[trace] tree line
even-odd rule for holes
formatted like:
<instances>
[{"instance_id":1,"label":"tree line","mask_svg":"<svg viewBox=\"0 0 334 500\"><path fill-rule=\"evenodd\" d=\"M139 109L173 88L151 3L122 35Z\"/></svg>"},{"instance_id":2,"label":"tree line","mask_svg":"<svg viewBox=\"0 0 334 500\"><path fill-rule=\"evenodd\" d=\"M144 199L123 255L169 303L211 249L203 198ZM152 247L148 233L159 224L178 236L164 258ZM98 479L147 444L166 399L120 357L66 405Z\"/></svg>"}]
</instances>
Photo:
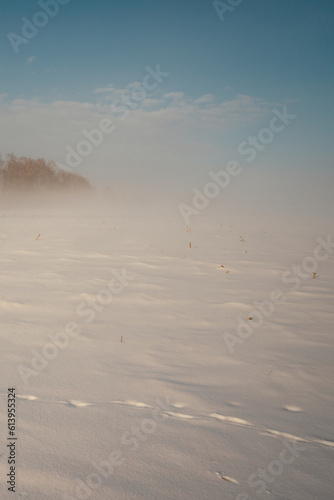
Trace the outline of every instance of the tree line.
<instances>
[{"instance_id":1,"label":"tree line","mask_svg":"<svg viewBox=\"0 0 334 500\"><path fill-rule=\"evenodd\" d=\"M92 191L93 189L89 181L79 174L65 171L58 168L54 161L47 161L43 158L35 159L24 157L20 157L10 154L4 160L0 155L0 190L3 192L38 192L42 193L63 191Z\"/></svg>"}]
</instances>

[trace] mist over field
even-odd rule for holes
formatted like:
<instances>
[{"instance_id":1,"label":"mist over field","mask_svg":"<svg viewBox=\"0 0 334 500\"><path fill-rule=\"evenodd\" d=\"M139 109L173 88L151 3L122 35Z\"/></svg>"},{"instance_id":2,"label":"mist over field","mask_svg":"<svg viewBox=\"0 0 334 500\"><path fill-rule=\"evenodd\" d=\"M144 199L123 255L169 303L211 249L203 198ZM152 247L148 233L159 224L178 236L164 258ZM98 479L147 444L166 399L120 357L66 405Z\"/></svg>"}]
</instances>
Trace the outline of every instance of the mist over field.
<instances>
[{"instance_id":1,"label":"mist over field","mask_svg":"<svg viewBox=\"0 0 334 500\"><path fill-rule=\"evenodd\" d=\"M271 0L181 1L125 0L121 1L19 0L1 5L0 102L0 498L35 500L261 500L330 500L333 496L333 384L334 215L333 124L333 4L329 0L281 2Z\"/></svg>"}]
</instances>

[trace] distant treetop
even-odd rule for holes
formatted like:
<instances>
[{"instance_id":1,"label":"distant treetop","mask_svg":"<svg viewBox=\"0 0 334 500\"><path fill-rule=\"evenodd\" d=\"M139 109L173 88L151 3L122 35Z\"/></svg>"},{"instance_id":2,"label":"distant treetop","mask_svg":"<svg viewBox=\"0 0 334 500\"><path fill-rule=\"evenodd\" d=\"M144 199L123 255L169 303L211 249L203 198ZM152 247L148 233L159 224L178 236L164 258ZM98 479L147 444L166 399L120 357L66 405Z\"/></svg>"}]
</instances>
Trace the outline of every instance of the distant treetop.
<instances>
[{"instance_id":1,"label":"distant treetop","mask_svg":"<svg viewBox=\"0 0 334 500\"><path fill-rule=\"evenodd\" d=\"M9 154L4 161L0 155L0 188L3 192L10 191L34 192L81 191L89 191L93 189L89 181L77 173L67 172L58 168L55 162L42 159L35 159L24 157L19 158L12 154Z\"/></svg>"}]
</instances>

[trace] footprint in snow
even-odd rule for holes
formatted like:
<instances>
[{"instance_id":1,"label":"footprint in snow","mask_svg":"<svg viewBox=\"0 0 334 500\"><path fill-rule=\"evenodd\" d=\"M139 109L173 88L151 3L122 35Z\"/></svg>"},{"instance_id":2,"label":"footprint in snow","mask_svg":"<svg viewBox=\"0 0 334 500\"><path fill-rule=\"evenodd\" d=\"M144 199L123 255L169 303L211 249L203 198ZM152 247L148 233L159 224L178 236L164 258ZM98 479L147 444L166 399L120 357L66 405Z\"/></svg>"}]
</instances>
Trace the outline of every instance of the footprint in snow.
<instances>
[{"instance_id":1,"label":"footprint in snow","mask_svg":"<svg viewBox=\"0 0 334 500\"><path fill-rule=\"evenodd\" d=\"M186 405L182 403L176 403L169 405L174 408L181 409L186 407Z\"/></svg>"},{"instance_id":2,"label":"footprint in snow","mask_svg":"<svg viewBox=\"0 0 334 500\"><path fill-rule=\"evenodd\" d=\"M125 404L132 406L139 407L148 408L152 408L151 406L144 403L134 401L130 400L131 401L125 401Z\"/></svg>"},{"instance_id":3,"label":"footprint in snow","mask_svg":"<svg viewBox=\"0 0 334 500\"><path fill-rule=\"evenodd\" d=\"M32 395L17 395L16 397L19 399L32 401L37 400L38 400L38 398Z\"/></svg>"},{"instance_id":4,"label":"footprint in snow","mask_svg":"<svg viewBox=\"0 0 334 500\"><path fill-rule=\"evenodd\" d=\"M296 406L292 406L288 405L283 408L283 409L291 412L301 412L303 411L300 407Z\"/></svg>"},{"instance_id":5,"label":"footprint in snow","mask_svg":"<svg viewBox=\"0 0 334 500\"><path fill-rule=\"evenodd\" d=\"M175 417L183 419L192 419L197 418L191 415L179 413L173 412L163 412L167 415L173 417Z\"/></svg>"},{"instance_id":6,"label":"footprint in snow","mask_svg":"<svg viewBox=\"0 0 334 500\"><path fill-rule=\"evenodd\" d=\"M153 408L153 407L144 403L139 402L130 400L126 401L120 401L116 400L118 401L110 401L110 403L115 404L117 404L129 406L140 408Z\"/></svg>"},{"instance_id":7,"label":"footprint in snow","mask_svg":"<svg viewBox=\"0 0 334 500\"><path fill-rule=\"evenodd\" d=\"M287 433L271 429L267 429L265 432L269 434L274 436L283 438L295 441L303 442L307 442L309 440L301 438L297 436Z\"/></svg>"},{"instance_id":8,"label":"footprint in snow","mask_svg":"<svg viewBox=\"0 0 334 500\"><path fill-rule=\"evenodd\" d=\"M83 407L92 406L92 404L83 402L81 401L75 400L72 400L68 401L61 401L58 403L63 404L72 407L82 408Z\"/></svg>"},{"instance_id":9,"label":"footprint in snow","mask_svg":"<svg viewBox=\"0 0 334 500\"><path fill-rule=\"evenodd\" d=\"M243 425L251 426L253 425L249 422L243 419L235 417L220 415L222 414L213 413L209 415L209 416L216 419L232 423Z\"/></svg>"},{"instance_id":10,"label":"footprint in snow","mask_svg":"<svg viewBox=\"0 0 334 500\"><path fill-rule=\"evenodd\" d=\"M315 443L320 444L325 446L334 447L334 443L333 441L325 440L314 438L303 438L283 432L275 430L269 429L268 428L265 432L273 436L278 437L284 438L289 440L307 443Z\"/></svg>"}]
</instances>

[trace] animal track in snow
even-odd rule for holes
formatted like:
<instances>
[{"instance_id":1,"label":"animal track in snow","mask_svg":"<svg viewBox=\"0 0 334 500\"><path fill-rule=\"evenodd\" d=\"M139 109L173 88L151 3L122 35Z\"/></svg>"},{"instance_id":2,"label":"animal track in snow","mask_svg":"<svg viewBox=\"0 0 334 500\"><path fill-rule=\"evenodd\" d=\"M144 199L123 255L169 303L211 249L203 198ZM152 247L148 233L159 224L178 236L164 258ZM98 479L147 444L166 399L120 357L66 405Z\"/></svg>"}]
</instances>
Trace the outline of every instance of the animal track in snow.
<instances>
[{"instance_id":1,"label":"animal track in snow","mask_svg":"<svg viewBox=\"0 0 334 500\"><path fill-rule=\"evenodd\" d=\"M284 432L276 430L260 428L246 420L238 417L222 415L218 413L214 413L202 415L192 415L175 411L162 411L162 413L172 418L177 418L184 421L191 420L208 420L208 417L216 420L228 425L232 425L241 426L247 428L265 435L269 435L273 437L312 444L318 444L334 448L334 442L328 440L312 438L303 438ZM139 410L150 409L154 409L154 407L145 403L131 400L121 401L103 401L92 403L88 403L83 401L72 399L65 401L50 401L42 400L35 396L31 395L17 395L18 399L29 402L37 401L44 403L59 404L74 408L84 408L101 404L114 404L128 406ZM185 408L187 405L180 403L170 403L169 406L175 410ZM291 406L287 406L283 409L294 412L304 411L298 407ZM233 478L216 473L220 478L233 483ZM0 396L7 396L7 393L1 393ZM239 404L234 402L233 405L237 406Z\"/></svg>"},{"instance_id":2,"label":"animal track in snow","mask_svg":"<svg viewBox=\"0 0 334 500\"><path fill-rule=\"evenodd\" d=\"M76 407L80 408L90 406L94 406L90 403L86 403L78 400L71 400L67 401L59 401L60 404L63 404L72 407Z\"/></svg>"},{"instance_id":3,"label":"animal track in snow","mask_svg":"<svg viewBox=\"0 0 334 500\"><path fill-rule=\"evenodd\" d=\"M296 406L292 406L288 405L284 407L285 410L293 412L301 412L303 411L300 407Z\"/></svg>"},{"instance_id":4,"label":"animal track in snow","mask_svg":"<svg viewBox=\"0 0 334 500\"><path fill-rule=\"evenodd\" d=\"M129 406L140 408L153 408L153 407L144 403L143 403L130 400L128 401L110 401L110 403L115 404L117 404Z\"/></svg>"},{"instance_id":5,"label":"animal track in snow","mask_svg":"<svg viewBox=\"0 0 334 500\"><path fill-rule=\"evenodd\" d=\"M144 407L151 408L153 407L144 403L134 401L130 400L129 401L125 401L125 404L127 404L131 406L140 407Z\"/></svg>"},{"instance_id":6,"label":"animal track in snow","mask_svg":"<svg viewBox=\"0 0 334 500\"><path fill-rule=\"evenodd\" d=\"M307 443L313 443L320 444L331 447L334 447L334 442L332 441L325 440L313 438L303 438L276 430L267 429L264 433L266 433L274 436L296 441Z\"/></svg>"},{"instance_id":7,"label":"animal track in snow","mask_svg":"<svg viewBox=\"0 0 334 500\"><path fill-rule=\"evenodd\" d=\"M213 413L209 415L209 416L216 419L232 423L243 425L252 426L252 424L247 421L246 420L235 417L228 416L224 416L220 414L214 413Z\"/></svg>"},{"instance_id":8,"label":"animal track in snow","mask_svg":"<svg viewBox=\"0 0 334 500\"><path fill-rule=\"evenodd\" d=\"M17 395L15 396L19 399L27 400L31 401L38 400L38 398L32 395Z\"/></svg>"},{"instance_id":9,"label":"animal track in snow","mask_svg":"<svg viewBox=\"0 0 334 500\"><path fill-rule=\"evenodd\" d=\"M267 429L265 432L272 435L279 437L281 437L295 441L306 442L307 440L291 434L278 431L277 430Z\"/></svg>"},{"instance_id":10,"label":"animal track in snow","mask_svg":"<svg viewBox=\"0 0 334 500\"><path fill-rule=\"evenodd\" d=\"M162 412L165 414L169 416L175 417L183 419L192 419L199 418L191 415L179 413L173 412Z\"/></svg>"}]
</instances>

